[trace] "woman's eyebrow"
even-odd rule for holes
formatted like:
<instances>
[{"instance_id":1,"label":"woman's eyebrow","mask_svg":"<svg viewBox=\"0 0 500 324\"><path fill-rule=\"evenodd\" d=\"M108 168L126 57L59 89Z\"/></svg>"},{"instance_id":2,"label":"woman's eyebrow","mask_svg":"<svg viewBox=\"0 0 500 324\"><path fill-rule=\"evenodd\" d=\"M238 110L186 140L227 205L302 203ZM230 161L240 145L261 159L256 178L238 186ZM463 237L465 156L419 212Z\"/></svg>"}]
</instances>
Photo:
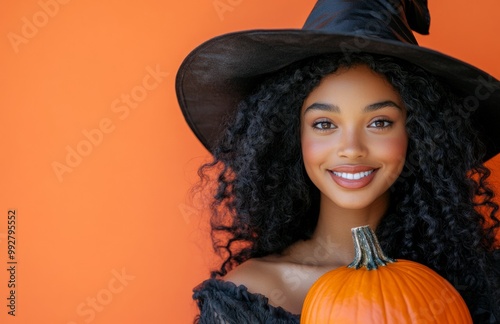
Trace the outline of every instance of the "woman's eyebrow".
<instances>
[{"instance_id":1,"label":"woman's eyebrow","mask_svg":"<svg viewBox=\"0 0 500 324\"><path fill-rule=\"evenodd\" d=\"M403 110L399 105L394 102L390 100L386 100L386 101L379 102L371 104L367 106L363 109L363 112L370 112L375 111L382 108L389 107L393 107L398 109L402 111Z\"/></svg>"},{"instance_id":2,"label":"woman's eyebrow","mask_svg":"<svg viewBox=\"0 0 500 324\"><path fill-rule=\"evenodd\" d=\"M391 100L387 100L385 101L377 102L369 105L364 108L362 112L370 112L387 107L393 107L398 109L402 111L403 109L397 104ZM331 112L340 113L340 108L337 106L332 104L318 103L313 103L304 110L304 115L309 111L313 110L317 110Z\"/></svg>"},{"instance_id":3,"label":"woman's eyebrow","mask_svg":"<svg viewBox=\"0 0 500 324\"><path fill-rule=\"evenodd\" d=\"M318 103L313 103L305 109L304 114L304 115L309 111L314 110L318 110L330 112L340 113L340 108L337 106L332 104Z\"/></svg>"}]
</instances>

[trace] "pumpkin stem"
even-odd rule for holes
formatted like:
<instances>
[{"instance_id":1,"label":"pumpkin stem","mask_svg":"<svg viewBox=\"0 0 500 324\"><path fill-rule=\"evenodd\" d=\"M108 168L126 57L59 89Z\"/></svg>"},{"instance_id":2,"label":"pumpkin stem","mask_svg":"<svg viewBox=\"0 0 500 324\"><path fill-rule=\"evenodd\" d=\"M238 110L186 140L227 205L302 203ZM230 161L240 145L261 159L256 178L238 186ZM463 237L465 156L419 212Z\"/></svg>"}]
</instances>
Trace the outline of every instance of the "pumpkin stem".
<instances>
[{"instance_id":1,"label":"pumpkin stem","mask_svg":"<svg viewBox=\"0 0 500 324\"><path fill-rule=\"evenodd\" d=\"M380 266L384 266L388 263L396 262L396 260L388 257L384 254L381 248L376 236L371 228L367 225L363 226L357 227L351 229L353 240L354 241L355 255L354 261L347 266L349 268L353 268L358 269L364 266L369 270L376 269Z\"/></svg>"}]
</instances>

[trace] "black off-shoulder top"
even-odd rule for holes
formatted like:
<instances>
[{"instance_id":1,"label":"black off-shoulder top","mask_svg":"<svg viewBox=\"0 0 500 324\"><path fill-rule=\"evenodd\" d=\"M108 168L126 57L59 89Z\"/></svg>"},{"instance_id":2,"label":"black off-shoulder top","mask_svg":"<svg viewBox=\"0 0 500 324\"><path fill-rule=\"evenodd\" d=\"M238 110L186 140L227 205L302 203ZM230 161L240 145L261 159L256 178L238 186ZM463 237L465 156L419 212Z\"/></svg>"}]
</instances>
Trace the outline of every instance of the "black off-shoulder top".
<instances>
[{"instance_id":1,"label":"black off-shoulder top","mask_svg":"<svg viewBox=\"0 0 500 324\"><path fill-rule=\"evenodd\" d=\"M234 283L211 278L205 281L195 288L193 297L197 302L200 312L197 321L200 324L254 324L258 323L273 324L278 324L299 323L300 315L293 314L280 307L274 307L268 303L268 298L263 295L250 293L244 285L236 286Z\"/></svg>"}]
</instances>

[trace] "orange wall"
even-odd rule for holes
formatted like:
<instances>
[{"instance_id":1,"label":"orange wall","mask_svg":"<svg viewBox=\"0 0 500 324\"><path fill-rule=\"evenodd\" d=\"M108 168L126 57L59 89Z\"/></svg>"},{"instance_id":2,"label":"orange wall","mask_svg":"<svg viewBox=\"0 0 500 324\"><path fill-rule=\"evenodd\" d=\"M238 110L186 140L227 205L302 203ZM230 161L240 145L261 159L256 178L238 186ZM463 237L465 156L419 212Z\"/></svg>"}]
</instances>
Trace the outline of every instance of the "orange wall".
<instances>
[{"instance_id":1,"label":"orange wall","mask_svg":"<svg viewBox=\"0 0 500 324\"><path fill-rule=\"evenodd\" d=\"M0 199L0 260L2 269L7 268L7 219L10 208L17 212L16 245L16 317L9 316L7 307L9 271L0 271L0 322L5 323L48 323L52 324L109 323L189 323L196 312L191 299L191 288L208 276L208 268L211 264L205 227L185 194L195 179L196 167L209 156L188 129L177 106L174 90L175 72L185 55L198 44L212 36L238 29L300 27L314 4L313 0L240 0L130 1L24 0L5 3L0 13L0 90L1 178ZM420 38L422 45L440 49L485 69L500 79L500 66L493 60L500 55L499 43L490 40L496 39L500 24L496 16L500 8L496 0L483 0L482 6L471 8L470 1L460 0L431 1L433 20L430 37ZM500 168L498 158L490 164Z\"/></svg>"}]
</instances>

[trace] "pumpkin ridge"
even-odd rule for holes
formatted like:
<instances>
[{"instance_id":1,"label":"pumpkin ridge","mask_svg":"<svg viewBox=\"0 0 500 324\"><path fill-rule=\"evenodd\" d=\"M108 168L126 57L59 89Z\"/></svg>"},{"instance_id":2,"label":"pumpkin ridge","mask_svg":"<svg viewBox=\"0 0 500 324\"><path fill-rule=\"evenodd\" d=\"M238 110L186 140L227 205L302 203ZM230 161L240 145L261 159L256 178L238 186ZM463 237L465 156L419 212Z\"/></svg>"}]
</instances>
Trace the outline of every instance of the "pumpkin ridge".
<instances>
[{"instance_id":1,"label":"pumpkin ridge","mask_svg":"<svg viewBox=\"0 0 500 324\"><path fill-rule=\"evenodd\" d=\"M358 294L359 294L363 297L359 297L366 299L371 296L366 296L367 294L363 289L363 282L366 282L366 277L371 276L369 275L371 274L367 273L366 268L363 267L359 269L353 268L352 267L351 271L356 279L356 290L352 292L353 295ZM361 307L359 307L354 315L355 315L356 322L359 322L362 317L363 313L359 313L362 312ZM359 271L361 271L361 273L356 276L354 275Z\"/></svg>"},{"instance_id":2,"label":"pumpkin ridge","mask_svg":"<svg viewBox=\"0 0 500 324\"><path fill-rule=\"evenodd\" d=\"M393 292L392 291L390 297L386 295L385 291L384 290L386 289L380 289L381 293L381 301L378 303L382 304L384 312L384 317L387 318L389 323L393 322L391 321L393 320L388 320L393 316L388 316L393 314L390 310L392 302L396 303L396 299ZM386 279L385 285L387 285L388 280L392 286L396 284L398 288L399 286L398 281L393 272L392 271L392 267L389 268L390 264L386 269L378 269L381 270L388 270L384 272L386 276L390 276L390 279ZM402 291L398 290L398 294Z\"/></svg>"},{"instance_id":3,"label":"pumpkin ridge","mask_svg":"<svg viewBox=\"0 0 500 324\"><path fill-rule=\"evenodd\" d=\"M340 289L338 294L336 294L336 298L341 298L342 307L336 310L336 316L343 315L341 310L347 307L349 298L344 297L352 297L353 293L359 291L360 284L362 281L356 279L355 272L350 269L346 267L343 267L343 273L345 273L344 280L342 283L342 288Z\"/></svg>"},{"instance_id":4,"label":"pumpkin ridge","mask_svg":"<svg viewBox=\"0 0 500 324\"><path fill-rule=\"evenodd\" d=\"M332 294L332 298L333 302L341 303L343 302L341 297L342 297L346 290L348 291L350 286L345 283L349 282L349 278L350 280L350 275L349 273L345 273L339 272L340 277L336 279L338 280L342 283L340 288L336 293ZM338 314L334 314L335 310L334 308L330 314L330 316L338 316Z\"/></svg>"},{"instance_id":5,"label":"pumpkin ridge","mask_svg":"<svg viewBox=\"0 0 500 324\"><path fill-rule=\"evenodd\" d=\"M401 297L404 301L406 312L412 319L412 321L418 319L418 312L416 309L418 304L421 303L416 303L416 299L425 299L425 293L423 293L422 288L418 283L423 281L424 279L420 274L413 272L406 271L409 269L407 266L406 260L398 260L400 267L394 267L391 272L391 276L397 278L397 282L398 292ZM412 298L409 298L408 294L404 291L412 291Z\"/></svg>"},{"instance_id":6,"label":"pumpkin ridge","mask_svg":"<svg viewBox=\"0 0 500 324\"><path fill-rule=\"evenodd\" d=\"M447 309L458 307L457 298L453 299L452 303L443 301L443 296L440 295L443 290L437 292L436 289L445 289L449 291L454 288L446 281L440 277L436 277L436 273L431 269L413 261L405 260L400 260L405 262L405 267L397 270L401 272L404 271L405 274L414 287L413 291L417 291L420 293L421 297L424 302L414 306L415 308L420 305L420 308L415 310L416 321L425 316L425 311L433 318L444 320L446 319L449 322L458 323L468 316L464 313L460 307L460 316L458 316L456 312L446 312ZM430 304L434 302L442 302L442 309L436 311L432 306L426 308L422 308L421 304ZM426 281L428 285L420 285L417 283ZM430 302L427 299L432 298Z\"/></svg>"},{"instance_id":7,"label":"pumpkin ridge","mask_svg":"<svg viewBox=\"0 0 500 324\"><path fill-rule=\"evenodd\" d=\"M370 270L366 270L367 274L371 275L374 283L371 285L377 287L377 293L372 296L372 300L376 297L376 302L380 307L380 314L372 314L372 316L377 315L382 318L387 318L388 313L387 309L390 303L389 304L387 300L386 287L383 281L381 275L385 275L384 274L388 268L381 268ZM377 318L378 323L379 318Z\"/></svg>"}]
</instances>

